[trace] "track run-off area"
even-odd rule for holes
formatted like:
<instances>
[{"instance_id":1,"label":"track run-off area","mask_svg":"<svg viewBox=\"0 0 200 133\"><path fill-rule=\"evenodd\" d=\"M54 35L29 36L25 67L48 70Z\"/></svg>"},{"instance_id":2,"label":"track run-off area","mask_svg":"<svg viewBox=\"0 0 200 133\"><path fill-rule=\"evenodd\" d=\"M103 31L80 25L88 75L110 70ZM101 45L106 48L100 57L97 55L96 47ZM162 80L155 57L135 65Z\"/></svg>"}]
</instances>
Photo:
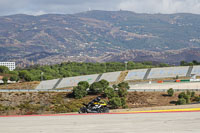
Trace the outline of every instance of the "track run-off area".
<instances>
[{"instance_id":1,"label":"track run-off area","mask_svg":"<svg viewBox=\"0 0 200 133\"><path fill-rule=\"evenodd\" d=\"M192 133L200 133L200 127L199 125L200 121L200 108L189 108L185 109L178 109L160 110L138 111L118 112L114 113L102 114L63 114L43 115L9 116L0 116L0 133L61 133L139 133Z\"/></svg>"}]
</instances>

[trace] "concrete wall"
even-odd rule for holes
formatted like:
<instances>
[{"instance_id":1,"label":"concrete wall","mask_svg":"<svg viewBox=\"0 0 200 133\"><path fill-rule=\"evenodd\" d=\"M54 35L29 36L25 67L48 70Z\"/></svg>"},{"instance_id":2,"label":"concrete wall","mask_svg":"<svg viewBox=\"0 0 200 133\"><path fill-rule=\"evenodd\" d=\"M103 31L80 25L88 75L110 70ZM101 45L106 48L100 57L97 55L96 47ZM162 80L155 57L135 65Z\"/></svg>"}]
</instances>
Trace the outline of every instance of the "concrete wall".
<instances>
[{"instance_id":1,"label":"concrete wall","mask_svg":"<svg viewBox=\"0 0 200 133\"><path fill-rule=\"evenodd\" d=\"M109 82L116 82L118 78L120 75L121 71L117 72L104 73L101 77L100 80L102 80L103 79L108 81Z\"/></svg>"},{"instance_id":2,"label":"concrete wall","mask_svg":"<svg viewBox=\"0 0 200 133\"><path fill-rule=\"evenodd\" d=\"M187 73L189 68L188 66L183 66L185 67L173 67L157 68L152 68L149 74L148 79L165 78L172 77L176 77L178 75L179 77L186 76Z\"/></svg>"},{"instance_id":3,"label":"concrete wall","mask_svg":"<svg viewBox=\"0 0 200 133\"><path fill-rule=\"evenodd\" d=\"M125 81L136 80L142 80L144 77L147 71L147 69L138 69L136 70L130 70L125 78Z\"/></svg>"},{"instance_id":4,"label":"concrete wall","mask_svg":"<svg viewBox=\"0 0 200 133\"><path fill-rule=\"evenodd\" d=\"M92 84L97 79L98 75L99 74L93 74L95 75L91 75L79 76L73 77L63 78L59 85L58 84L57 88L61 88L70 87L77 86L77 84L81 81L86 81L90 84Z\"/></svg>"}]
</instances>

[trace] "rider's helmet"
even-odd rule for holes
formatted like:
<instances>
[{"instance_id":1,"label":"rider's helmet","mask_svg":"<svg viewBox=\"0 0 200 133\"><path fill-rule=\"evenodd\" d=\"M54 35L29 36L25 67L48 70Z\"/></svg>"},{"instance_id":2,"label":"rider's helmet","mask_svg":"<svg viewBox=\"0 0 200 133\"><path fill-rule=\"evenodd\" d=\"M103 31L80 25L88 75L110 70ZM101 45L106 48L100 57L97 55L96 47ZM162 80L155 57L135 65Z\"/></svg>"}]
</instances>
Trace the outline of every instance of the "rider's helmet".
<instances>
[{"instance_id":1,"label":"rider's helmet","mask_svg":"<svg viewBox=\"0 0 200 133\"><path fill-rule=\"evenodd\" d=\"M96 100L99 101L102 99L99 97L97 97Z\"/></svg>"}]
</instances>

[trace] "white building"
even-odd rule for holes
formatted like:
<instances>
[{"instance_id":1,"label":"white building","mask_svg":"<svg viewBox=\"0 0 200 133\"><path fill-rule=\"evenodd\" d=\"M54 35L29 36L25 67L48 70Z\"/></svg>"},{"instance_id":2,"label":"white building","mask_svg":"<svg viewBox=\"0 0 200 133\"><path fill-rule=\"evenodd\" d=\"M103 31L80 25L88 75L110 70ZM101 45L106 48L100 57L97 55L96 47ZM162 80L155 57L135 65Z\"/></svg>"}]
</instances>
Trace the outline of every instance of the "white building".
<instances>
[{"instance_id":1,"label":"white building","mask_svg":"<svg viewBox=\"0 0 200 133\"><path fill-rule=\"evenodd\" d=\"M0 62L0 66L4 66L8 67L10 71L12 71L16 68L15 63L16 62Z\"/></svg>"}]
</instances>

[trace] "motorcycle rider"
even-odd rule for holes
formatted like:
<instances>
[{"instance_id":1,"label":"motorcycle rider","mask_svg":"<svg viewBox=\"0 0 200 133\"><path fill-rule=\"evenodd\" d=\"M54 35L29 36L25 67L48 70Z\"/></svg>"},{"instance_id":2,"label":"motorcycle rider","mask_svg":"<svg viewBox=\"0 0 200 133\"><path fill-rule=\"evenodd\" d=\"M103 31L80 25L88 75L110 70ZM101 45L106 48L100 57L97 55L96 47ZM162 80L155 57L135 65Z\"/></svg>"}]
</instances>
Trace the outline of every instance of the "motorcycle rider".
<instances>
[{"instance_id":1,"label":"motorcycle rider","mask_svg":"<svg viewBox=\"0 0 200 133\"><path fill-rule=\"evenodd\" d=\"M92 108L96 106L95 105L94 103L98 102L99 103L101 99L99 96L97 97L90 102L88 103L88 107Z\"/></svg>"}]
</instances>

